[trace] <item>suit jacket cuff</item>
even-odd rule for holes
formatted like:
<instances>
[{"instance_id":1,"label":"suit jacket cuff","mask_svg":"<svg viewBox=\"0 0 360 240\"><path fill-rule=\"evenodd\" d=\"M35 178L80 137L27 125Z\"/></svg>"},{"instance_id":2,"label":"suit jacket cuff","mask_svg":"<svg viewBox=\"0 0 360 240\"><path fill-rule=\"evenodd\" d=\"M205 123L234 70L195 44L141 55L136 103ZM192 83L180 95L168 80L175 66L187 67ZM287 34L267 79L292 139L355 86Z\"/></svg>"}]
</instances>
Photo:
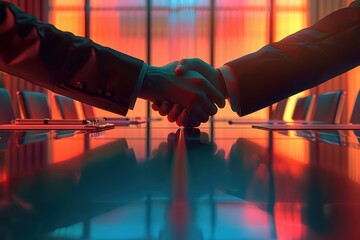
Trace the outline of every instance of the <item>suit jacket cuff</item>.
<instances>
[{"instance_id":1,"label":"suit jacket cuff","mask_svg":"<svg viewBox=\"0 0 360 240\"><path fill-rule=\"evenodd\" d=\"M238 81L235 76L232 70L229 66L225 65L219 68L219 69L225 81L226 87L229 95L229 99L231 107L231 108L235 113L236 111L240 117L241 115L241 108L238 103L239 101L239 95L240 97L239 89L240 89Z\"/></svg>"},{"instance_id":2,"label":"suit jacket cuff","mask_svg":"<svg viewBox=\"0 0 360 240\"><path fill-rule=\"evenodd\" d=\"M144 63L143 64L139 74L137 81L131 96L129 100L129 109L133 109L135 105L136 100L140 91L144 79L148 66L148 64Z\"/></svg>"}]
</instances>

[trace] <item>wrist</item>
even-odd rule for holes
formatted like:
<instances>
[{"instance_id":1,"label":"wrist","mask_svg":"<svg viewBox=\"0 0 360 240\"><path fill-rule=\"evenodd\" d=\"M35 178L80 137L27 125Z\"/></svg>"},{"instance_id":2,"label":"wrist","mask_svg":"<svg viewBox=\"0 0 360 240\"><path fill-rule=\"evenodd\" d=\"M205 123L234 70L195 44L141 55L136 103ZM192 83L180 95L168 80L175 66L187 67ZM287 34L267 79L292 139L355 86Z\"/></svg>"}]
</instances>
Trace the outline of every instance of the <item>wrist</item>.
<instances>
[{"instance_id":1,"label":"wrist","mask_svg":"<svg viewBox=\"0 0 360 240\"><path fill-rule=\"evenodd\" d=\"M218 77L217 75L218 83L219 83L218 90L223 94L226 99L230 98L229 97L228 89L227 88L224 77L221 71L219 70L221 69L216 69L217 71L217 73Z\"/></svg>"}]
</instances>

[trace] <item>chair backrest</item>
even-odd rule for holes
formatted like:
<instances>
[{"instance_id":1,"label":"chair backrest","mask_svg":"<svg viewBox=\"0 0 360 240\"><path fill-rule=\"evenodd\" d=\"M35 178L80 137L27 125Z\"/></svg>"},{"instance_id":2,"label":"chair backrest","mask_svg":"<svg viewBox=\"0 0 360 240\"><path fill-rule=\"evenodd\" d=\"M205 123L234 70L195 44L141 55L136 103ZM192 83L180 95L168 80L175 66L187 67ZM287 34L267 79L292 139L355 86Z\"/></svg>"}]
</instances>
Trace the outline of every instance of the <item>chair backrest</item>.
<instances>
[{"instance_id":1,"label":"chair backrest","mask_svg":"<svg viewBox=\"0 0 360 240\"><path fill-rule=\"evenodd\" d=\"M47 95L45 93L21 90L17 92L18 97L18 101L20 109L21 117L29 119L30 118L34 119L37 118L51 118L50 110L47 99Z\"/></svg>"},{"instance_id":2,"label":"chair backrest","mask_svg":"<svg viewBox=\"0 0 360 240\"><path fill-rule=\"evenodd\" d=\"M303 121L309 120L312 112L315 98L315 94L313 94L308 96L300 98L297 99L296 103L292 117L293 120L305 120Z\"/></svg>"},{"instance_id":3,"label":"chair backrest","mask_svg":"<svg viewBox=\"0 0 360 240\"><path fill-rule=\"evenodd\" d=\"M333 92L327 92L320 95L319 96L316 102L316 103L313 116L311 120L313 121L317 121L327 123L339 123L344 103L344 97L345 91L341 90Z\"/></svg>"},{"instance_id":4,"label":"chair backrest","mask_svg":"<svg viewBox=\"0 0 360 240\"><path fill-rule=\"evenodd\" d=\"M7 124L11 123L12 120L15 119L15 116L12 104L10 95L7 89L3 88L0 88L0 101L1 105L0 118L0 124Z\"/></svg>"},{"instance_id":5,"label":"chair backrest","mask_svg":"<svg viewBox=\"0 0 360 240\"><path fill-rule=\"evenodd\" d=\"M84 117L86 119L94 119L95 117L95 115L94 110L92 106L84 103L81 103L83 111Z\"/></svg>"},{"instance_id":6,"label":"chair backrest","mask_svg":"<svg viewBox=\"0 0 360 240\"><path fill-rule=\"evenodd\" d=\"M283 120L288 99L286 99L288 98L284 99L278 102L273 112L272 118L270 119L275 120Z\"/></svg>"},{"instance_id":7,"label":"chair backrest","mask_svg":"<svg viewBox=\"0 0 360 240\"><path fill-rule=\"evenodd\" d=\"M78 116L75 103L73 99L63 96L59 95L56 95L55 98L55 102L63 119L78 119Z\"/></svg>"},{"instance_id":8,"label":"chair backrest","mask_svg":"<svg viewBox=\"0 0 360 240\"><path fill-rule=\"evenodd\" d=\"M360 124L360 92L359 90L353 109L352 114L350 119L350 123L356 124Z\"/></svg>"}]
</instances>

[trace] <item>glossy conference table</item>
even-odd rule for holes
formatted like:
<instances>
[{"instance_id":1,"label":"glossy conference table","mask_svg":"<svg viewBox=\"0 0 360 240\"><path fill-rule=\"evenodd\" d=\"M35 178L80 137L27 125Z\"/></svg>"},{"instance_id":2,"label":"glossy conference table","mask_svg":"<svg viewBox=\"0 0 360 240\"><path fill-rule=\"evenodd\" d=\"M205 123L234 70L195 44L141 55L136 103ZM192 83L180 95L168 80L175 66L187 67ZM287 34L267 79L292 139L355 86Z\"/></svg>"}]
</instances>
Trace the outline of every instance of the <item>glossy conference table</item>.
<instances>
[{"instance_id":1,"label":"glossy conference table","mask_svg":"<svg viewBox=\"0 0 360 240\"><path fill-rule=\"evenodd\" d=\"M184 240L211 239L215 240L232 239L360 239L360 145L355 133L351 131L313 132L270 132L254 129L249 125L230 126L225 122L214 122L214 129L207 124L199 129L181 129L162 121L139 126L121 127L99 133L57 132L1 132L0 147L0 239L179 239Z\"/></svg>"}]
</instances>

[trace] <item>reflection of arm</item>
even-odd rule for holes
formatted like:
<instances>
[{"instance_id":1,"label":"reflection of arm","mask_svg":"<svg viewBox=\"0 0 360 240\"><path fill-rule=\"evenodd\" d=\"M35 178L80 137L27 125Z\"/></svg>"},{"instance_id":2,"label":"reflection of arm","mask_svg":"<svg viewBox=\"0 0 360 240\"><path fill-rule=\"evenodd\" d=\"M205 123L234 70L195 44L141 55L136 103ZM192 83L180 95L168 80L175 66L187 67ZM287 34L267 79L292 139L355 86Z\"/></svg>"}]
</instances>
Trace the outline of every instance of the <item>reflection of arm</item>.
<instances>
[{"instance_id":1,"label":"reflection of arm","mask_svg":"<svg viewBox=\"0 0 360 240\"><path fill-rule=\"evenodd\" d=\"M42 235L61 227L75 224L110 211L139 197L143 197L143 191L138 184L137 163L133 149L129 148L126 139L119 139L94 149L90 149L72 158L65 161L44 166L36 171L11 179L12 184L8 189L11 200L16 203L0 208L0 226L9 226L6 237L1 238L4 231L0 231L0 239L29 239L35 232ZM17 216L15 221L9 221L13 216ZM41 236L30 239L43 239ZM19 232L19 227L24 227ZM23 209L24 205L28 209ZM115 199L120 201L113 201Z\"/></svg>"},{"instance_id":2,"label":"reflection of arm","mask_svg":"<svg viewBox=\"0 0 360 240\"><path fill-rule=\"evenodd\" d=\"M349 7L341 9L329 15L308 28L299 31L277 42L267 45L256 52L234 60L228 63L220 69L226 81L231 103L233 110L237 112L242 116L260 109L296 93L315 86L355 67L360 64L360 37L360 0L353 2Z\"/></svg>"},{"instance_id":3,"label":"reflection of arm","mask_svg":"<svg viewBox=\"0 0 360 240\"><path fill-rule=\"evenodd\" d=\"M0 70L22 78L35 84L49 89L56 92L104 109L126 115L127 109L133 107L139 87L147 66L142 61L111 49L99 45L86 38L78 37L70 33L60 31L50 24L41 23L34 17L23 12L14 5L0 1Z\"/></svg>"}]
</instances>

